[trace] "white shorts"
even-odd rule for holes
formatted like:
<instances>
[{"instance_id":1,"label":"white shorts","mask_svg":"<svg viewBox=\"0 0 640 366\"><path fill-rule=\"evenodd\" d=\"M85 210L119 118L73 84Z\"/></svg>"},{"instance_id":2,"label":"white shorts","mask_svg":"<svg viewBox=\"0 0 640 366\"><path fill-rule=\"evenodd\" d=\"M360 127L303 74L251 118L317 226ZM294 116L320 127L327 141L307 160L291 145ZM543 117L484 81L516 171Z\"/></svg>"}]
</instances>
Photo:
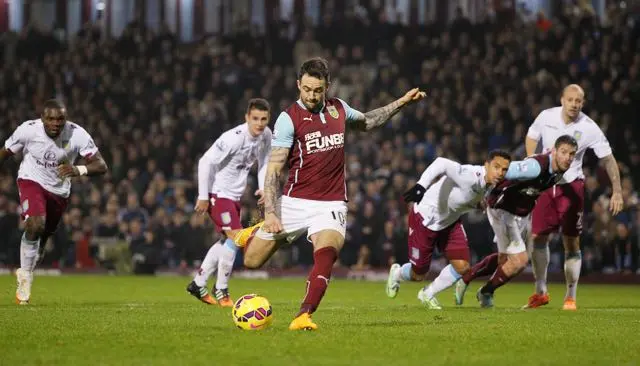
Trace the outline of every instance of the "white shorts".
<instances>
[{"instance_id":1,"label":"white shorts","mask_svg":"<svg viewBox=\"0 0 640 366\"><path fill-rule=\"evenodd\" d=\"M495 235L494 241L496 242L499 253L510 254L518 254L526 251L525 237L526 239L530 230L530 216L524 217L518 216L504 210L500 209L487 208L487 214L490 224L494 231Z\"/></svg>"},{"instance_id":2,"label":"white shorts","mask_svg":"<svg viewBox=\"0 0 640 366\"><path fill-rule=\"evenodd\" d=\"M310 236L323 230L334 230L340 233L344 237L346 232L347 203L343 201L325 201L309 200L285 196L281 196L280 215L282 225L284 230L276 234L266 232L261 228L256 234L257 237L266 240L279 240L286 239L287 243L292 243L306 232L308 241Z\"/></svg>"}]
</instances>

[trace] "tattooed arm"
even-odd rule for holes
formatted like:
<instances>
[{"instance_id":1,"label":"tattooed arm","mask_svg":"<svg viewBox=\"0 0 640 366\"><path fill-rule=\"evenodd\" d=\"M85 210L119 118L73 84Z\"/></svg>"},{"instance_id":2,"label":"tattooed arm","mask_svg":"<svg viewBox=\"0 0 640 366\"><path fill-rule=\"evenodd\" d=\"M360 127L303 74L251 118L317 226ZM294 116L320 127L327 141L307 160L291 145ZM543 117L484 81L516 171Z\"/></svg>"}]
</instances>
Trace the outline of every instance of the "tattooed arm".
<instances>
[{"instance_id":1,"label":"tattooed arm","mask_svg":"<svg viewBox=\"0 0 640 366\"><path fill-rule=\"evenodd\" d=\"M405 106L424 98L427 95L416 87L407 92L404 96L385 106L373 110L360 115L360 118L354 118L351 125L353 129L361 131L368 131L383 125L392 117L397 113Z\"/></svg>"},{"instance_id":2,"label":"tattooed arm","mask_svg":"<svg viewBox=\"0 0 640 366\"><path fill-rule=\"evenodd\" d=\"M289 154L289 149L281 147L274 147L271 152L264 183L265 205L265 215L273 214L277 216L276 204L281 194L281 181L282 171Z\"/></svg>"},{"instance_id":3,"label":"tattooed arm","mask_svg":"<svg viewBox=\"0 0 640 366\"><path fill-rule=\"evenodd\" d=\"M610 154L600 159L603 163L611 182L612 192L610 203L610 210L613 216L617 215L623 208L623 204L621 183L619 169L617 162L613 154Z\"/></svg>"}]
</instances>

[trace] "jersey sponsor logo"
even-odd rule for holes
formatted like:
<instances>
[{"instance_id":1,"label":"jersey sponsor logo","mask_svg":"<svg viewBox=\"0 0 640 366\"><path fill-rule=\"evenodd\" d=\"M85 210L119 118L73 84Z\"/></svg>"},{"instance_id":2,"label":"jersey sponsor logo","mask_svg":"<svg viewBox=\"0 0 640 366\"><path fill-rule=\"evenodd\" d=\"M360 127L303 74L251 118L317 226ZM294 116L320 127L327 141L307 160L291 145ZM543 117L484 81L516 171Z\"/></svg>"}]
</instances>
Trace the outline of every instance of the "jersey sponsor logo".
<instances>
[{"instance_id":1,"label":"jersey sponsor logo","mask_svg":"<svg viewBox=\"0 0 640 366\"><path fill-rule=\"evenodd\" d=\"M55 153L56 152L50 151L46 151L44 155L44 159L48 161L55 161L57 157Z\"/></svg>"},{"instance_id":2,"label":"jersey sponsor logo","mask_svg":"<svg viewBox=\"0 0 640 366\"><path fill-rule=\"evenodd\" d=\"M329 113L329 115L335 119L336 119L339 117L339 113L335 106L329 106L328 105L327 110Z\"/></svg>"},{"instance_id":3,"label":"jersey sponsor logo","mask_svg":"<svg viewBox=\"0 0 640 366\"><path fill-rule=\"evenodd\" d=\"M339 133L323 136L320 131L316 131L305 135L305 143L307 154L311 154L328 151L339 148L343 147L344 143L344 133Z\"/></svg>"}]
</instances>

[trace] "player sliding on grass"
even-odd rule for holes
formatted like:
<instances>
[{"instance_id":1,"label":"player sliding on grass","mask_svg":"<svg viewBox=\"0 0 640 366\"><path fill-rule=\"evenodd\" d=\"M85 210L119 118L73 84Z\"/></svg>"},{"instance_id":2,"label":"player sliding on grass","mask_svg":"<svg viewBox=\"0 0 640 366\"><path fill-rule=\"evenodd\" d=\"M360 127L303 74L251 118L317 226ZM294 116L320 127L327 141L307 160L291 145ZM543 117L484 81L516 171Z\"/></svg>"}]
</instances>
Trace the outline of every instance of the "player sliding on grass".
<instances>
[{"instance_id":1,"label":"player sliding on grass","mask_svg":"<svg viewBox=\"0 0 640 366\"><path fill-rule=\"evenodd\" d=\"M12 155L22 153L23 157L19 168L17 182L20 199L21 215L25 222L25 228L20 247L20 267L16 272L18 284L16 294L17 304L28 304L30 300L34 269L38 261L40 246L44 247L48 238L54 233L67 206L71 188L71 177L92 176L106 174L107 166L92 138L83 128L67 119L67 110L62 102L48 99L45 103L41 118L22 123L6 141L3 149L0 149L0 166ZM85 161L87 165L74 165L80 157Z\"/></svg>"},{"instance_id":2,"label":"player sliding on grass","mask_svg":"<svg viewBox=\"0 0 640 366\"><path fill-rule=\"evenodd\" d=\"M485 258L477 264L456 283L456 304L461 306L468 283L480 275L493 273L491 279L476 293L482 307L492 307L494 291L508 282L522 271L528 263L526 244L530 215L540 194L557 183L572 164L577 150L578 144L574 138L568 135L562 135L556 141L553 150L548 153L532 156L521 162L515 162L511 163L505 180L492 190L487 198L487 214L491 225L495 233L498 252Z\"/></svg>"},{"instance_id":3,"label":"player sliding on grass","mask_svg":"<svg viewBox=\"0 0 640 366\"><path fill-rule=\"evenodd\" d=\"M233 305L228 289L228 283L238 249L232 239L242 228L240 220L240 199L246 187L249 172L254 163L258 162L258 180L259 190L254 193L260 197L259 204L263 203L262 192L268 157L270 152L272 135L268 125L270 118L270 105L265 99L251 99L248 104L244 123L223 133L200 159L198 166L198 200L194 210L201 214L208 213L218 230L225 235L220 242L212 245L207 253L197 274L187 288L188 292L203 302L228 307ZM217 269L217 279L213 291L215 299L207 291L207 280Z\"/></svg>"},{"instance_id":4,"label":"player sliding on grass","mask_svg":"<svg viewBox=\"0 0 640 366\"><path fill-rule=\"evenodd\" d=\"M432 283L419 291L418 298L428 309L442 309L435 295L452 285L469 270L469 251L467 238L460 218L464 214L478 207L489 190L501 182L508 170L511 159L510 154L497 150L489 153L484 165L461 165L448 159L438 158L427 168L415 186L404 194L405 202L415 202L409 213L409 224L408 250L410 262L401 266L396 263L391 266L386 286L387 297L396 298L401 281L423 281L429 270L433 251L437 247L448 259L449 263Z\"/></svg>"},{"instance_id":5,"label":"player sliding on grass","mask_svg":"<svg viewBox=\"0 0 640 366\"><path fill-rule=\"evenodd\" d=\"M301 97L279 115L275 125L272 151L265 181L265 221L253 227L245 229L236 237L236 242L245 248L244 265L250 268L259 268L283 243L292 242L306 232L314 248L314 264L307 281L306 293L298 314L288 327L292 330L316 329L317 325L311 319L327 289L333 266L344 243L347 209L346 199L344 137L346 127L363 131L373 129L382 125L404 107L425 97L425 93L416 88L409 91L399 99L385 106L366 113L359 112L340 99L325 97L331 80L327 61L320 58L314 58L302 63L298 76L297 84ZM289 175L286 185L280 190L280 182L285 164L288 168Z\"/></svg>"}]
</instances>

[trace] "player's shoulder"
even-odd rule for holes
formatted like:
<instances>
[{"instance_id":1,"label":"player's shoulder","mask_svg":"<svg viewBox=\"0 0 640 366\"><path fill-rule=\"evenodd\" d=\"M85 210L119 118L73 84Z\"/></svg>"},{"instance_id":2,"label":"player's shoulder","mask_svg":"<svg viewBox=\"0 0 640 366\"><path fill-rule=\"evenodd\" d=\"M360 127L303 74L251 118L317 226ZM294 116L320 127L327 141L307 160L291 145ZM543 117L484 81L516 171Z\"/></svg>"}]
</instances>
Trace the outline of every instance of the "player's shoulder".
<instances>
[{"instance_id":1,"label":"player's shoulder","mask_svg":"<svg viewBox=\"0 0 640 366\"><path fill-rule=\"evenodd\" d=\"M230 147L232 147L243 143L244 139L245 132L247 128L246 123L242 123L222 133L218 140L219 141Z\"/></svg>"},{"instance_id":2,"label":"player's shoulder","mask_svg":"<svg viewBox=\"0 0 640 366\"><path fill-rule=\"evenodd\" d=\"M65 126L65 130L66 129L70 131L82 133L87 133L88 135L88 131L85 128L80 125L76 123L71 121L67 121Z\"/></svg>"},{"instance_id":3,"label":"player's shoulder","mask_svg":"<svg viewBox=\"0 0 640 366\"><path fill-rule=\"evenodd\" d=\"M600 130L600 128L598 124L591 118L586 114L582 112L580 112L580 114L578 118L578 122L583 125L587 128Z\"/></svg>"},{"instance_id":4,"label":"player's shoulder","mask_svg":"<svg viewBox=\"0 0 640 366\"><path fill-rule=\"evenodd\" d=\"M28 120L24 121L18 125L18 129L25 130L37 130L35 129L40 128L43 124L41 119L36 119L34 120Z\"/></svg>"},{"instance_id":5,"label":"player's shoulder","mask_svg":"<svg viewBox=\"0 0 640 366\"><path fill-rule=\"evenodd\" d=\"M546 121L553 121L560 120L562 115L562 107L560 106L555 106L557 107L553 107L545 109L540 112L538 116L539 119L543 119Z\"/></svg>"}]
</instances>

